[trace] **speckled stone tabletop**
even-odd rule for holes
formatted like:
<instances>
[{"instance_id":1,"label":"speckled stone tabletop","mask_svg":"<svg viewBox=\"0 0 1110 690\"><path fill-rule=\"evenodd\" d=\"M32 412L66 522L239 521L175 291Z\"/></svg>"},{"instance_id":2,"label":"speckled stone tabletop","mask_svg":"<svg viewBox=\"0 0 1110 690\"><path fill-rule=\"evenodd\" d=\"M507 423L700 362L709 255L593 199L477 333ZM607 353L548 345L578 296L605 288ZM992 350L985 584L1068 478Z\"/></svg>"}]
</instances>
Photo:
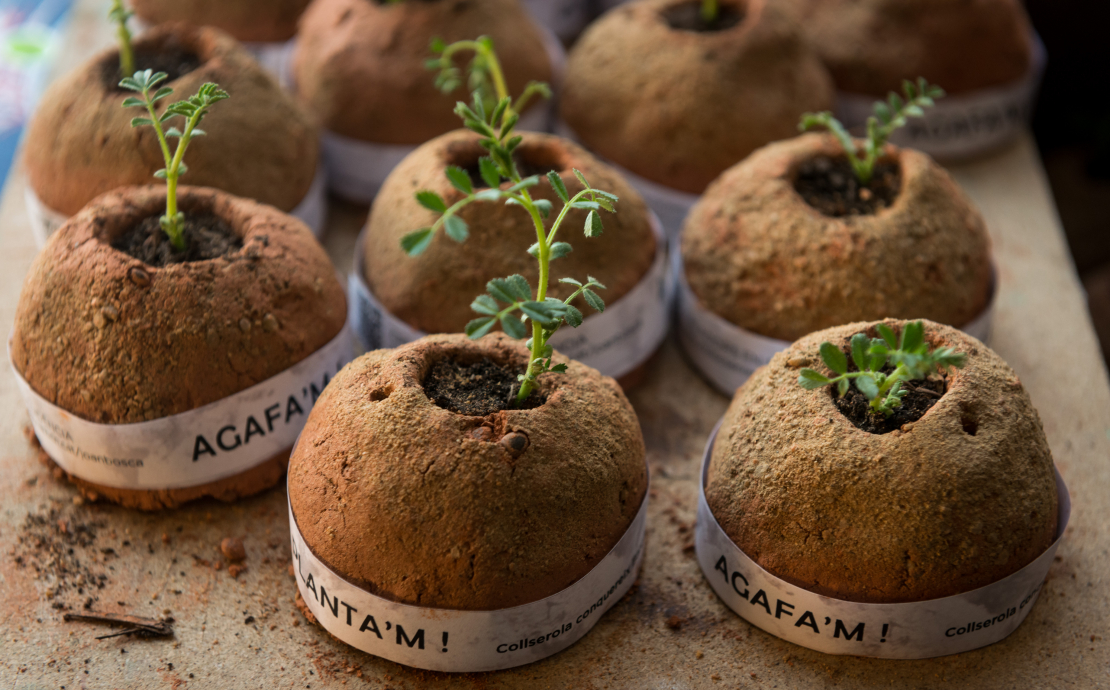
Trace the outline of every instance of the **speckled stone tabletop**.
<instances>
[{"instance_id":1,"label":"speckled stone tabletop","mask_svg":"<svg viewBox=\"0 0 1110 690\"><path fill-rule=\"evenodd\" d=\"M999 268L1000 292L991 345L1017 370L1040 412L1055 459L1073 494L1073 518L1039 601L1025 623L1008 640L978 651L925 661L889 661L825 655L770 637L725 608L705 583L692 553L697 468L705 439L728 404L692 371L671 339L656 357L646 381L630 393L646 437L652 480L645 565L637 583L584 640L557 656L514 670L490 674L454 675L414 671L348 648L307 622L295 608L284 487L234 505L203 501L175 511L145 514L80 501L76 491L51 477L23 435L28 421L9 368L0 368L0 519L0 688L470 688L935 688L1100 688L1110 686L1110 524L1102 511L1110 508L1110 387L1035 147L1026 137L1004 152L951 170L988 218ZM22 281L36 250L23 204L24 177L16 168L0 200L0 321L9 330ZM176 621L172 639L96 638L106 630L89 624L62 622L65 610L80 611L91 597L93 609L153 617L169 613ZM79 1L62 57L71 64L112 39L103 21L107 0ZM339 269L347 271L365 210L333 202L325 242ZM217 548L225 536L241 537L247 551L246 570L232 578Z\"/></svg>"}]
</instances>

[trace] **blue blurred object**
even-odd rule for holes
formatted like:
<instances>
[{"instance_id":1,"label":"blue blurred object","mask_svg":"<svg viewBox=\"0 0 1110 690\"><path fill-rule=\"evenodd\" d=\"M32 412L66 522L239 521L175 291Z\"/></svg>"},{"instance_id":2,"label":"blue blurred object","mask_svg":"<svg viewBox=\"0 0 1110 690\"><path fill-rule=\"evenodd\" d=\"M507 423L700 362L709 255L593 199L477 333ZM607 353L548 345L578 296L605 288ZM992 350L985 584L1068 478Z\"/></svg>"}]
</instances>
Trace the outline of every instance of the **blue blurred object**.
<instances>
[{"instance_id":1,"label":"blue blurred object","mask_svg":"<svg viewBox=\"0 0 1110 690\"><path fill-rule=\"evenodd\" d=\"M5 185L25 124L45 87L52 61L68 18L72 0L0 0L0 190Z\"/></svg>"}]
</instances>

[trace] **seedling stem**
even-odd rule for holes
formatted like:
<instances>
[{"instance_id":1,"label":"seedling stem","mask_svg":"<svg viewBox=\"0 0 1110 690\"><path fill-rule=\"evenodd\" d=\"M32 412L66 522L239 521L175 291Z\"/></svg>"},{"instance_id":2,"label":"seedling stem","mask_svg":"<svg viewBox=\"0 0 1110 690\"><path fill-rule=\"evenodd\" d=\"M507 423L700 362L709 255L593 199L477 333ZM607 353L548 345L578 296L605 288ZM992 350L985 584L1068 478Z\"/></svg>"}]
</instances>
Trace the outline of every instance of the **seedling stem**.
<instances>
[{"instance_id":1,"label":"seedling stem","mask_svg":"<svg viewBox=\"0 0 1110 690\"><path fill-rule=\"evenodd\" d=\"M135 72L134 53L131 41L132 37L126 23L134 13L124 7L122 0L113 0L112 7L108 15L110 20L116 22L119 47L120 70L122 75L129 75Z\"/></svg>"}]
</instances>

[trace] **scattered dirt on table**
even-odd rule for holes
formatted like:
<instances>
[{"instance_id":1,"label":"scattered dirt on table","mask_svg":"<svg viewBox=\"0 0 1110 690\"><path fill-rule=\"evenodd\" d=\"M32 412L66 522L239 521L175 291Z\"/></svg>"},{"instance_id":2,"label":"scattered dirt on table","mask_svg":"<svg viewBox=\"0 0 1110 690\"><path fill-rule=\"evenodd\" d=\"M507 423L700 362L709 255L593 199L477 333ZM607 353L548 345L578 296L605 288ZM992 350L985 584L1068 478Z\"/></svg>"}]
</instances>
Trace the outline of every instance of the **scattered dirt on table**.
<instances>
[{"instance_id":1,"label":"scattered dirt on table","mask_svg":"<svg viewBox=\"0 0 1110 690\"><path fill-rule=\"evenodd\" d=\"M92 520L71 504L54 502L49 508L39 512L27 514L17 538L17 544L8 554L18 569L34 570L35 578L46 585L45 597L53 602L53 609L89 609L97 599L97 592L103 589L109 577L97 564L115 556L114 549L95 549L97 530L105 526L102 521Z\"/></svg>"}]
</instances>

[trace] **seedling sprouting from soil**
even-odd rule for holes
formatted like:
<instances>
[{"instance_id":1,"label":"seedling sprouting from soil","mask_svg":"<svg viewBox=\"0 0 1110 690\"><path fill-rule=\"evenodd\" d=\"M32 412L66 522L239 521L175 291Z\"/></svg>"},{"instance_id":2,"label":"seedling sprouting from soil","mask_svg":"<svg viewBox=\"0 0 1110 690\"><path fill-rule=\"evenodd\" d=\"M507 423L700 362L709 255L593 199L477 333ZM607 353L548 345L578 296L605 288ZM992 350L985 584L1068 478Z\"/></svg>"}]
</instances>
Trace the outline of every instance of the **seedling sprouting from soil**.
<instances>
[{"instance_id":1,"label":"seedling sprouting from soil","mask_svg":"<svg viewBox=\"0 0 1110 690\"><path fill-rule=\"evenodd\" d=\"M840 397L849 391L849 382L853 381L856 387L869 401L872 412L890 416L908 392L902 388L904 382L924 379L935 372L942 373L948 367L963 368L967 356L944 346L931 351L924 339L924 328L921 321L906 323L899 340L888 326L880 324L876 327L881 337L872 339L861 333L854 335L850 341L851 357L857 368L856 372L849 372L847 356L831 342L822 342L819 349L823 363L838 376L831 378L810 368L801 369L798 381L803 388L812 390L835 384ZM888 365L895 369L889 373L882 372Z\"/></svg>"},{"instance_id":2,"label":"seedling sprouting from soil","mask_svg":"<svg viewBox=\"0 0 1110 690\"><path fill-rule=\"evenodd\" d=\"M702 0L700 10L700 17L706 25L711 25L717 18L719 10L718 0Z\"/></svg>"},{"instance_id":3,"label":"seedling sprouting from soil","mask_svg":"<svg viewBox=\"0 0 1110 690\"><path fill-rule=\"evenodd\" d=\"M164 157L165 167L155 172L154 177L166 180L167 188L166 214L160 218L160 224L175 250L179 252L186 250L184 234L184 214L177 209L177 183L180 176L189 170L182 159L193 137L206 135L198 126L213 104L230 96L216 84L208 82L202 85L197 94L185 100L169 104L161 115L156 114L155 106L157 102L173 93L173 88L162 87L151 93L168 75L163 72L153 73L148 69L121 80L120 87L140 93L141 97L129 97L123 101L123 107L144 107L150 117L134 117L131 122L132 127L150 126L154 128ZM176 115L185 119L184 131L174 127L163 130L163 124ZM171 152L168 142L169 137L178 139L175 149Z\"/></svg>"},{"instance_id":4,"label":"seedling sprouting from soil","mask_svg":"<svg viewBox=\"0 0 1110 690\"><path fill-rule=\"evenodd\" d=\"M908 80L903 82L904 98L893 92L889 94L887 101L877 101L874 106L874 114L867 119L867 136L862 142L862 154L857 143L838 120L828 111L804 114L799 125L801 132L821 127L826 128L834 134L843 146L852 167L860 183L866 186L871 180L875 166L883 147L895 130L904 126L909 117L920 117L924 115L924 108L934 106L935 100L944 96L945 92L939 86L931 85L923 78L918 78L916 85Z\"/></svg>"},{"instance_id":5,"label":"seedling sprouting from soil","mask_svg":"<svg viewBox=\"0 0 1110 690\"><path fill-rule=\"evenodd\" d=\"M433 225L407 234L402 240L403 249L414 257L425 250L441 227L454 242L465 242L470 231L457 213L473 202L500 202L521 207L531 217L537 240L527 251L539 262L539 281L534 294L527 280L519 274L489 281L486 294L478 296L470 307L481 316L467 323L465 333L474 340L488 333L497 323L510 336L522 339L527 333L526 321L531 321L530 358L516 396L517 405L525 400L534 389L537 377L546 372L564 372L565 364L552 365L549 339L564 323L576 328L583 322L582 312L571 304L580 294L594 310L603 311L605 304L594 288L605 288L591 276L585 283L566 277L559 281L575 286L574 292L565 300L547 296L551 262L573 251L569 243L555 240L571 208L588 211L584 227L586 238L602 234L601 211L615 212L616 195L593 188L579 170L573 172L584 188L571 197L560 175L553 171L545 176L562 204L557 214L550 200L533 199L528 189L540 184L540 175L522 177L512 154L523 138L513 133L522 107L533 94L551 95L546 85L534 81L514 104L509 94L491 39L483 37L475 41L463 41L446 46L437 42L432 49L441 56L429 62L429 67L440 70L436 82L446 93L461 85L461 75L451 58L463 49L476 53L469 69L473 103L458 102L455 109L467 128L481 135L481 145L491 154L479 159L479 173L489 188L476 191L466 170L452 165L445 170L449 181L464 197L450 205L434 191L418 191L415 198L422 206L441 215ZM485 85L491 86L494 98L486 98ZM554 214L550 229L544 222Z\"/></svg>"},{"instance_id":6,"label":"seedling sprouting from soil","mask_svg":"<svg viewBox=\"0 0 1110 690\"><path fill-rule=\"evenodd\" d=\"M122 0L113 0L112 7L108 16L110 20L116 23L119 46L120 71L121 75L133 74L135 70L134 53L131 41L132 36L127 26L127 22L134 13L123 6Z\"/></svg>"}]
</instances>

